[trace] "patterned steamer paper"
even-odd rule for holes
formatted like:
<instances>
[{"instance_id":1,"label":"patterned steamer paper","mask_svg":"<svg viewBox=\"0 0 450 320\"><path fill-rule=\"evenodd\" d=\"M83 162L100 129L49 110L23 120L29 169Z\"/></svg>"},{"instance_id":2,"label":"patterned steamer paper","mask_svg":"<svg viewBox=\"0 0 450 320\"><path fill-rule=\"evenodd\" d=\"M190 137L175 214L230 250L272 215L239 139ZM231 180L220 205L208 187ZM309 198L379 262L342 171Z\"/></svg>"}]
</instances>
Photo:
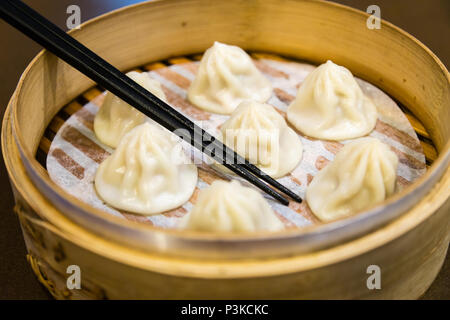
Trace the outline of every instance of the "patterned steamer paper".
<instances>
[{"instance_id":1,"label":"patterned steamer paper","mask_svg":"<svg viewBox=\"0 0 450 320\"><path fill-rule=\"evenodd\" d=\"M51 179L69 193L89 204L118 217L163 228L174 228L181 217L188 213L195 204L199 191L209 186L215 179L228 179L231 177L216 171L204 163L199 166L199 177L196 189L190 200L179 208L164 213L151 216L144 216L118 210L107 205L97 196L93 183L97 167L113 150L97 140L93 131L93 119L104 99L104 93L88 103L81 109L70 117L58 131L51 145L47 160L47 168ZM372 98L378 110L378 121L375 129L370 135L389 145L399 158L397 186L400 190L426 172L425 158L419 141L412 127L395 102L380 90L367 82L357 79L365 94ZM174 65L149 72L150 76L160 82L170 104L192 120L199 123L213 135L228 116L213 114L194 107L187 99L187 90L196 73L199 61ZM266 59L256 59L255 64L272 83L274 89L273 94L268 103L284 116L288 105L294 99L298 89L304 79L315 67L304 63ZM351 140L336 142L318 140L299 134L303 144L303 157L299 165L288 175L277 180L304 197L306 189L315 174L333 160L340 148ZM287 228L298 228L320 222L311 212L305 201L301 204L293 202L287 207L268 199L271 206ZM201 153L184 143L186 149L194 160L202 159Z\"/></svg>"}]
</instances>

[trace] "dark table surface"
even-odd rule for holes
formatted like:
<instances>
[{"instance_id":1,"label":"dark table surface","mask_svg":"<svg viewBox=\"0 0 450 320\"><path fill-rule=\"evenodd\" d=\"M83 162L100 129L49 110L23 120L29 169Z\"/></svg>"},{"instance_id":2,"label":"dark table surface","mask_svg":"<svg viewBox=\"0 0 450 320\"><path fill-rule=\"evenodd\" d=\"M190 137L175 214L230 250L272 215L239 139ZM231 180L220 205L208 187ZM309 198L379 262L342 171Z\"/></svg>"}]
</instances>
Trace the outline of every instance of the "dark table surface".
<instances>
[{"instance_id":1,"label":"dark table surface","mask_svg":"<svg viewBox=\"0 0 450 320\"><path fill-rule=\"evenodd\" d=\"M26 251L17 217L12 211L13 199L7 174L1 157L0 164L0 212L2 220L0 224L0 299L47 299L52 298L43 287L39 284L25 258ZM450 29L450 0L338 0L337 2L365 11L368 6L374 4L378 5L381 10L381 17L406 30L427 45L442 61L448 67L450 60L450 47L449 43ZM36 44L0 20L0 42L2 50L0 52L1 80L0 91L0 108L2 116L21 74L26 66L41 48ZM123 6L142 1L136 0L26 0L24 1L66 30L65 23L68 16L66 12L67 6L75 4L80 7L82 21ZM450 259L448 255L440 274L422 299L450 299Z\"/></svg>"}]
</instances>

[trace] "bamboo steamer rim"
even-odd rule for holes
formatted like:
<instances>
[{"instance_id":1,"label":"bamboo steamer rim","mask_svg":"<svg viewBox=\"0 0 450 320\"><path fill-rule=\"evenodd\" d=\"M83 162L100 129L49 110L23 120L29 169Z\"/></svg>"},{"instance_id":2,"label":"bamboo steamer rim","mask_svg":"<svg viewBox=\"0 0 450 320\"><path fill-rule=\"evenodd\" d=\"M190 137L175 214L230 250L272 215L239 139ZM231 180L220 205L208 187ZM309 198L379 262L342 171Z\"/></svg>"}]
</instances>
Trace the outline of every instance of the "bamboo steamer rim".
<instances>
[{"instance_id":1,"label":"bamboo steamer rim","mask_svg":"<svg viewBox=\"0 0 450 320\"><path fill-rule=\"evenodd\" d=\"M340 231L342 227L347 227L361 223L368 217L372 217L378 215L387 209L395 208L391 211L398 211L399 200L408 196L411 206L419 202L420 196L430 190L444 172L448 166L450 155L450 142L447 141L446 145L442 148L439 157L427 173L406 189L381 204L362 214L346 219L319 226L307 227L300 230L285 231L281 234L273 233L268 234L263 232L253 235L223 235L215 236L194 232L185 232L181 235L178 231L157 229L150 226L136 225L132 228L141 232L151 232L180 238L184 240L203 241L212 242L217 241L246 242L271 240L276 239L287 239L301 235L309 234L314 239L328 232ZM18 122L16 110L18 102L22 93L22 86L28 74L35 64L46 53L45 49L30 63L21 78L15 94L11 100L9 109L13 114L12 129L15 134L18 150L25 165L24 170L28 172L32 179L37 179L50 191L55 195L59 195L63 200L87 212L94 212L96 216L102 219L113 226L128 227L131 223L127 221L120 221L116 218L91 207L68 195L53 183L48 178L32 155L31 151L24 147L25 143L18 127ZM429 55L439 67L449 81L450 77L444 66L432 52L417 40L405 32L389 23L382 20L382 27L391 28L411 40ZM114 11L84 23L81 29L97 23L106 17L111 18L127 10L151 4L147 3L140 3ZM60 224L62 216L56 209L52 214L39 208L39 204L35 203L35 209L42 214L54 225L64 230ZM442 188L432 195L436 197L441 201L432 203L436 205L446 202L450 194L449 188ZM319 1L319 5L334 6L339 9L361 15L369 16L365 13L339 4ZM442 182L446 187L449 177L449 170L448 168ZM30 192L20 192L29 203L33 203L29 197ZM70 32L75 36L80 30L74 30ZM7 165L11 178L12 166ZM20 186L19 180L14 180L15 185ZM154 1L155 5L166 1ZM367 230L372 229L366 225ZM430 216L433 211L428 211ZM423 198L423 202L429 197ZM409 210L403 207L403 211ZM64 225L70 229L68 224Z\"/></svg>"},{"instance_id":2,"label":"bamboo steamer rim","mask_svg":"<svg viewBox=\"0 0 450 320\"><path fill-rule=\"evenodd\" d=\"M284 258L260 260L256 259L223 261L201 261L162 256L145 252L109 241L100 236L90 232L78 225L62 214L36 189L30 180L26 178L25 168L20 162L18 168L13 168L15 175L10 177L15 186L20 179L22 190L21 194L28 205L38 212L44 207L48 212L48 216L58 217L58 227L45 221L35 221L60 237L96 254L115 261L141 269L169 275L210 279L215 278L247 278L278 275L306 271L347 260L353 258L382 246L410 231L429 218L441 205L445 198L444 193L432 192L420 202L420 204L385 227L359 238L331 248L312 253ZM4 114L2 137L11 132L10 119L11 104ZM450 189L450 170L447 171L443 179L437 183L434 189ZM9 143L11 147L17 149L16 145L2 138L3 149ZM9 162L7 170L11 169ZM423 210L424 207L430 210Z\"/></svg>"}]
</instances>

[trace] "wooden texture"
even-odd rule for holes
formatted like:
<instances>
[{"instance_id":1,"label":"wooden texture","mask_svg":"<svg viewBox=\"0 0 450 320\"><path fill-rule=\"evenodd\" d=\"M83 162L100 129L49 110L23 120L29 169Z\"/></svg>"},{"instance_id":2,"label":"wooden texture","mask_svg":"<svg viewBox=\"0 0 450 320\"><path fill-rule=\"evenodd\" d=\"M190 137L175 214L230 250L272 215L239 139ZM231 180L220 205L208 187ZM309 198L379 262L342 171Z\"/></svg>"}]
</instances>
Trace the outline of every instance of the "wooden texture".
<instances>
[{"instance_id":1,"label":"wooden texture","mask_svg":"<svg viewBox=\"0 0 450 320\"><path fill-rule=\"evenodd\" d=\"M4 140L10 150L14 151L16 163L13 180L20 179L22 192L16 191L17 213L21 222L27 246L38 277L56 298L97 298L153 298L166 299L189 298L199 299L226 298L267 298L290 299L315 298L407 298L416 298L423 294L440 269L448 246L448 218L449 202L441 206L443 194L435 193L406 215L382 229L350 242L311 254L275 259L232 261L204 261L169 258L145 253L107 240L89 232L75 224L53 207L32 184L19 160L16 146ZM81 267L84 287L79 291L68 291L65 285L66 276L65 269L73 263ZM382 272L382 290L367 290L367 267L373 264L380 265ZM44 220L42 212L38 213L32 207L45 207L49 216L58 216L60 228ZM447 171L446 177L435 188L450 188L450 175ZM4 134L11 135L11 128L6 117ZM433 214L426 213L424 208L432 210Z\"/></svg>"},{"instance_id":2,"label":"wooden texture","mask_svg":"<svg viewBox=\"0 0 450 320\"><path fill-rule=\"evenodd\" d=\"M449 75L445 68L429 50L402 31L385 22L380 30L370 30L365 27L367 15L334 4L317 1L226 1L210 6L207 0L150 1L94 20L72 34L124 71L148 63L202 52L215 40L235 44L252 51L266 51L319 63L329 59L346 66L358 76L378 86L405 105L423 124L422 132L435 144L438 154L428 153L429 161L436 160L424 177L393 199L391 203L409 200L414 191L428 181L437 181L426 196L418 198L413 208L388 224L361 237L314 252L281 257L255 258L250 253L247 259L220 259L182 258L147 252L106 239L83 228L68 218L69 211L62 213L55 206L56 202L76 203L55 186L34 157L39 146L44 149L49 140L41 139L51 122L50 129L62 124L54 118L61 108L92 86L92 82L51 55L45 52L37 57L26 70L8 109L2 128L2 147L17 203L17 212L20 218L33 269L55 297L62 298L372 298L417 298L427 289L439 270L449 243L450 170L448 166L449 151L450 95ZM81 267L86 286L76 297L64 290L65 269L71 263ZM382 290L367 290L367 267L372 264L380 265L382 272ZM77 103L71 103L62 110L61 119L78 108ZM46 188L53 188L51 201L45 196ZM96 91L84 93L84 99L89 99ZM31 180L43 183L37 188Z\"/></svg>"}]
</instances>

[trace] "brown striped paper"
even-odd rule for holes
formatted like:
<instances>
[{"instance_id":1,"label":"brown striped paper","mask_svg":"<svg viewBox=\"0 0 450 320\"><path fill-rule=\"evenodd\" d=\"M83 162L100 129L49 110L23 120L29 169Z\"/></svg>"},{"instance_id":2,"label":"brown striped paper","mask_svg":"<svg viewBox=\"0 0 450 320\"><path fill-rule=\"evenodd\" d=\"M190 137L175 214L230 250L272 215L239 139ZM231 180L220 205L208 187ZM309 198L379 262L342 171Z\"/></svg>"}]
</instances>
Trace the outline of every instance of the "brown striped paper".
<instances>
[{"instance_id":1,"label":"brown striped paper","mask_svg":"<svg viewBox=\"0 0 450 320\"><path fill-rule=\"evenodd\" d=\"M93 120L104 98L104 93L90 98L90 102L74 113L59 129L51 144L47 159L47 168L50 176L57 184L76 197L113 215L139 223L145 223L164 228L175 228L179 219L189 212L196 201L199 190L208 187L215 179L226 179L231 178L218 172L204 163L199 166L199 177L197 187L191 199L181 207L164 213L151 216L142 216L114 209L103 202L96 194L93 183L97 167L113 150L98 141L93 131ZM422 147L412 127L403 113L393 100L377 88L366 82L357 80L365 94L373 99L379 114L376 128L370 135L389 145L399 158L398 179L398 189L405 187L424 173L426 169ZM213 134L228 117L210 113L195 107L187 99L187 90L198 69L198 62L187 62L166 67L163 65L157 68L148 68L150 76L160 82L170 104L191 119ZM257 59L254 63L272 83L274 90L269 102L284 117L288 105L295 97L297 91L307 74L313 70L314 66L296 62L265 59ZM335 156L342 146L352 140L338 142L317 140L298 133L303 143L303 157L299 165L288 175L279 179L280 182L304 197L306 188L317 172L325 167ZM275 212L287 228L297 228L321 222L313 214L305 202L301 204L291 202L287 208L274 201L268 200ZM187 147L193 158L203 157L200 153Z\"/></svg>"}]
</instances>

